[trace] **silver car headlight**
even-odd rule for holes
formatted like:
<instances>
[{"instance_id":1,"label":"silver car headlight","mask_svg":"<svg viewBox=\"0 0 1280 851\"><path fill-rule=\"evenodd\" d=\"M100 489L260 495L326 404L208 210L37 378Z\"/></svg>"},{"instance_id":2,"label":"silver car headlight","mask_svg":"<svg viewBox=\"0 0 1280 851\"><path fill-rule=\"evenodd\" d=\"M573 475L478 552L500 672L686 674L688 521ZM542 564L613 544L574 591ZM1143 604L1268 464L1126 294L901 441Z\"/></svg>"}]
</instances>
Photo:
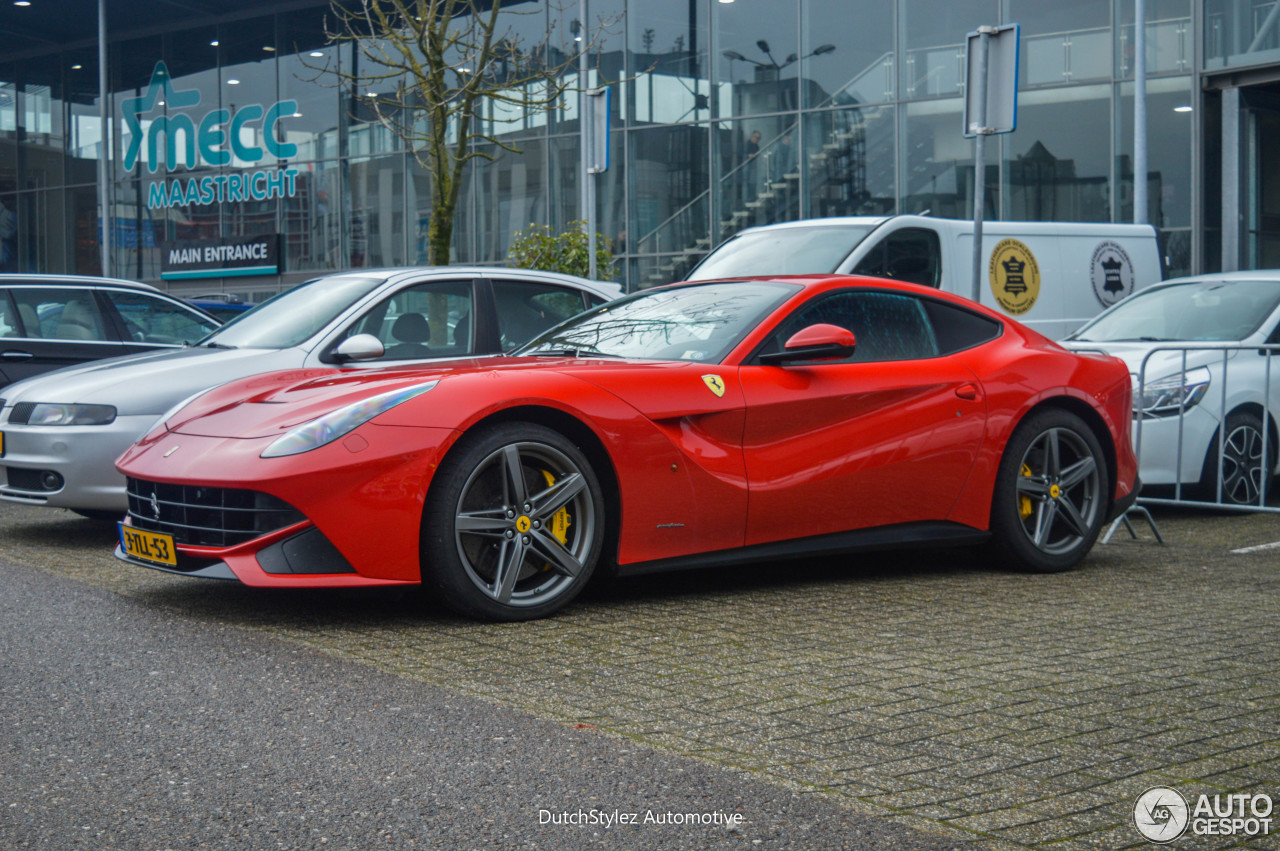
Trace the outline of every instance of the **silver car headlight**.
<instances>
[{"instance_id":1,"label":"silver car headlight","mask_svg":"<svg viewBox=\"0 0 1280 851\"><path fill-rule=\"evenodd\" d=\"M37 426L108 425L115 420L117 412L115 406L84 404L36 403L25 424Z\"/></svg>"},{"instance_id":2,"label":"silver car headlight","mask_svg":"<svg viewBox=\"0 0 1280 851\"><path fill-rule=\"evenodd\" d=\"M1135 379L1134 386L1134 411L1149 417L1176 416L1180 411L1192 408L1204 398L1211 381L1211 373L1206 367L1200 367L1160 379L1148 382L1140 389Z\"/></svg>"},{"instance_id":3,"label":"silver car headlight","mask_svg":"<svg viewBox=\"0 0 1280 851\"><path fill-rule=\"evenodd\" d=\"M439 383L437 379L424 384L392 391L368 398L331 412L292 429L276 440L261 453L262 458L283 457L307 452L337 440L372 419L398 405L432 389Z\"/></svg>"}]
</instances>

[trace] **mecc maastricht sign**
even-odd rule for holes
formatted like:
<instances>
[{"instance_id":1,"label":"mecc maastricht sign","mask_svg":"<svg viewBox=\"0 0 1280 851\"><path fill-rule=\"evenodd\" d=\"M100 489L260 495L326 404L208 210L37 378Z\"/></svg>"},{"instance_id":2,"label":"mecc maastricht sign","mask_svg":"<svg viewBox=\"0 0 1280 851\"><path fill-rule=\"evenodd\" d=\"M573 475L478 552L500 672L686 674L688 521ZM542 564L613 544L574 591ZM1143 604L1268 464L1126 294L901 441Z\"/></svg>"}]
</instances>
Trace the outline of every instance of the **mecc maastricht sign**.
<instances>
[{"instance_id":1,"label":"mecc maastricht sign","mask_svg":"<svg viewBox=\"0 0 1280 851\"><path fill-rule=\"evenodd\" d=\"M270 156L283 160L297 155L297 145L277 140L276 126L283 118L292 117L299 107L295 100L279 101L267 108L260 104L243 105L234 111L222 107L197 116L185 111L200 105L201 94L198 90L175 91L164 61L156 64L144 95L122 101L123 119L129 135L123 165L125 172L136 170L145 146L147 171L155 173L162 163L169 172L178 168L222 167L237 162L255 164ZM297 169L270 168L159 181L149 186L147 204L150 209L240 201L256 201L295 196ZM144 123L143 116L160 106L165 111ZM260 122L261 146L253 142Z\"/></svg>"}]
</instances>

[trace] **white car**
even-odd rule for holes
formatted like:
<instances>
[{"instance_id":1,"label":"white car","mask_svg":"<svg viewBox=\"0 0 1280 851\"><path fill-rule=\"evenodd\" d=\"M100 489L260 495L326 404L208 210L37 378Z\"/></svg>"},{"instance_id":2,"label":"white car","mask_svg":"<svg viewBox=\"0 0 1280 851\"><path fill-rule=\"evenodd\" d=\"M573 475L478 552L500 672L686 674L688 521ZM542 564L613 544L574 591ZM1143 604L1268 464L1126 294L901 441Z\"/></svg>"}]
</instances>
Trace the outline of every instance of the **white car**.
<instances>
[{"instance_id":1,"label":"white car","mask_svg":"<svg viewBox=\"0 0 1280 851\"><path fill-rule=\"evenodd\" d=\"M1076 351L1102 351L1126 361L1133 376L1135 421L1134 443L1139 452L1140 474L1144 487L1171 486L1184 497L1233 505L1262 504L1277 468L1277 423L1280 407L1280 270L1260 270L1175 279L1144 289L1117 304L1061 342Z\"/></svg>"},{"instance_id":2,"label":"white car","mask_svg":"<svg viewBox=\"0 0 1280 851\"><path fill-rule=\"evenodd\" d=\"M341 365L364 367L498 353L515 347L573 314L621 296L620 286L553 273L480 267L437 267L416 269L358 270L312 280L257 306L194 345L176 350L107 359L53 372L0 388L0 500L27 504L67 508L89 517L119 519L127 508L124 477L115 470L113 462L165 412L194 395L231 380L274 370Z\"/></svg>"}]
</instances>

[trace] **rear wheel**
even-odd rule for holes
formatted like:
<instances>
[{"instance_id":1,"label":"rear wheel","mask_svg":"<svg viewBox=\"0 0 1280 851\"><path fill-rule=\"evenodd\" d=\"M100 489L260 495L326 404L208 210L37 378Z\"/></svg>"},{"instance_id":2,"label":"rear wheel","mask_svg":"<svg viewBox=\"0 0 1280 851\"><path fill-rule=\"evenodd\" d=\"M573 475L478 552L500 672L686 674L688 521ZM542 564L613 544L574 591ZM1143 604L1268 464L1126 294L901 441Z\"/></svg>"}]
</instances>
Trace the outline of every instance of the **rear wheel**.
<instances>
[{"instance_id":1,"label":"rear wheel","mask_svg":"<svg viewBox=\"0 0 1280 851\"><path fill-rule=\"evenodd\" d=\"M1034 414L1017 428L1006 448L997 474L991 521L995 554L1005 563L1034 572L1056 572L1072 568L1089 552L1097 538L1106 515L1108 475L1105 456L1092 430L1078 417L1066 411L1053 409Z\"/></svg>"},{"instance_id":2,"label":"rear wheel","mask_svg":"<svg viewBox=\"0 0 1280 851\"><path fill-rule=\"evenodd\" d=\"M601 485L588 459L570 440L552 429L529 423L506 423L476 434L449 455L436 473L424 518L422 561L425 582L435 585L446 605L465 615L495 620L525 620L549 615L567 605L584 587L598 561L604 536L604 504Z\"/></svg>"},{"instance_id":3,"label":"rear wheel","mask_svg":"<svg viewBox=\"0 0 1280 851\"><path fill-rule=\"evenodd\" d=\"M1245 411L1238 411L1227 416L1223 448L1221 471L1221 501L1230 505L1259 505L1265 503L1265 496L1269 494L1269 475L1263 475L1263 452L1265 428L1259 415ZM1218 438L1215 434L1206 457L1201 480L1204 499L1218 501L1219 466L1218 461ZM1269 466L1274 466L1276 448L1273 441L1267 452Z\"/></svg>"}]
</instances>

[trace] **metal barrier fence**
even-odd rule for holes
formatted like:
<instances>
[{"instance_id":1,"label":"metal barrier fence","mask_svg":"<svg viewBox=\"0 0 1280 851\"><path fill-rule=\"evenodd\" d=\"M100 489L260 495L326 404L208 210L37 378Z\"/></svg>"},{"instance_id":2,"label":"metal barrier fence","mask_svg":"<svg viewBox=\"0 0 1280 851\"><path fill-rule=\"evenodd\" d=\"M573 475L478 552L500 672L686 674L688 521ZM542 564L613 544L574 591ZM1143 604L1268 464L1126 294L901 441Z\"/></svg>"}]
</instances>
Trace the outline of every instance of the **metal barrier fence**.
<instances>
[{"instance_id":1,"label":"metal barrier fence","mask_svg":"<svg viewBox=\"0 0 1280 851\"><path fill-rule=\"evenodd\" d=\"M1280 355L1280 345L1243 345L1235 343L1180 343L1153 347L1144 357L1136 379L1134 445L1140 468L1159 465L1172 449L1173 479L1170 483L1144 480L1144 486L1172 485L1173 498L1139 496L1140 504L1192 506L1239 511L1280 513L1280 505L1267 505L1275 465L1277 412L1272 405L1272 355ZM1176 406L1156 396L1148 414L1141 409L1151 388L1162 394L1171 390L1177 398ZM1201 470L1200 482L1184 481L1187 467ZM1161 372L1148 381L1150 365L1154 357L1162 364ZM1204 434L1212 428L1214 435L1205 448ZM1212 485L1208 493L1202 492L1206 476ZM1280 387L1274 395L1280 403Z\"/></svg>"}]
</instances>

